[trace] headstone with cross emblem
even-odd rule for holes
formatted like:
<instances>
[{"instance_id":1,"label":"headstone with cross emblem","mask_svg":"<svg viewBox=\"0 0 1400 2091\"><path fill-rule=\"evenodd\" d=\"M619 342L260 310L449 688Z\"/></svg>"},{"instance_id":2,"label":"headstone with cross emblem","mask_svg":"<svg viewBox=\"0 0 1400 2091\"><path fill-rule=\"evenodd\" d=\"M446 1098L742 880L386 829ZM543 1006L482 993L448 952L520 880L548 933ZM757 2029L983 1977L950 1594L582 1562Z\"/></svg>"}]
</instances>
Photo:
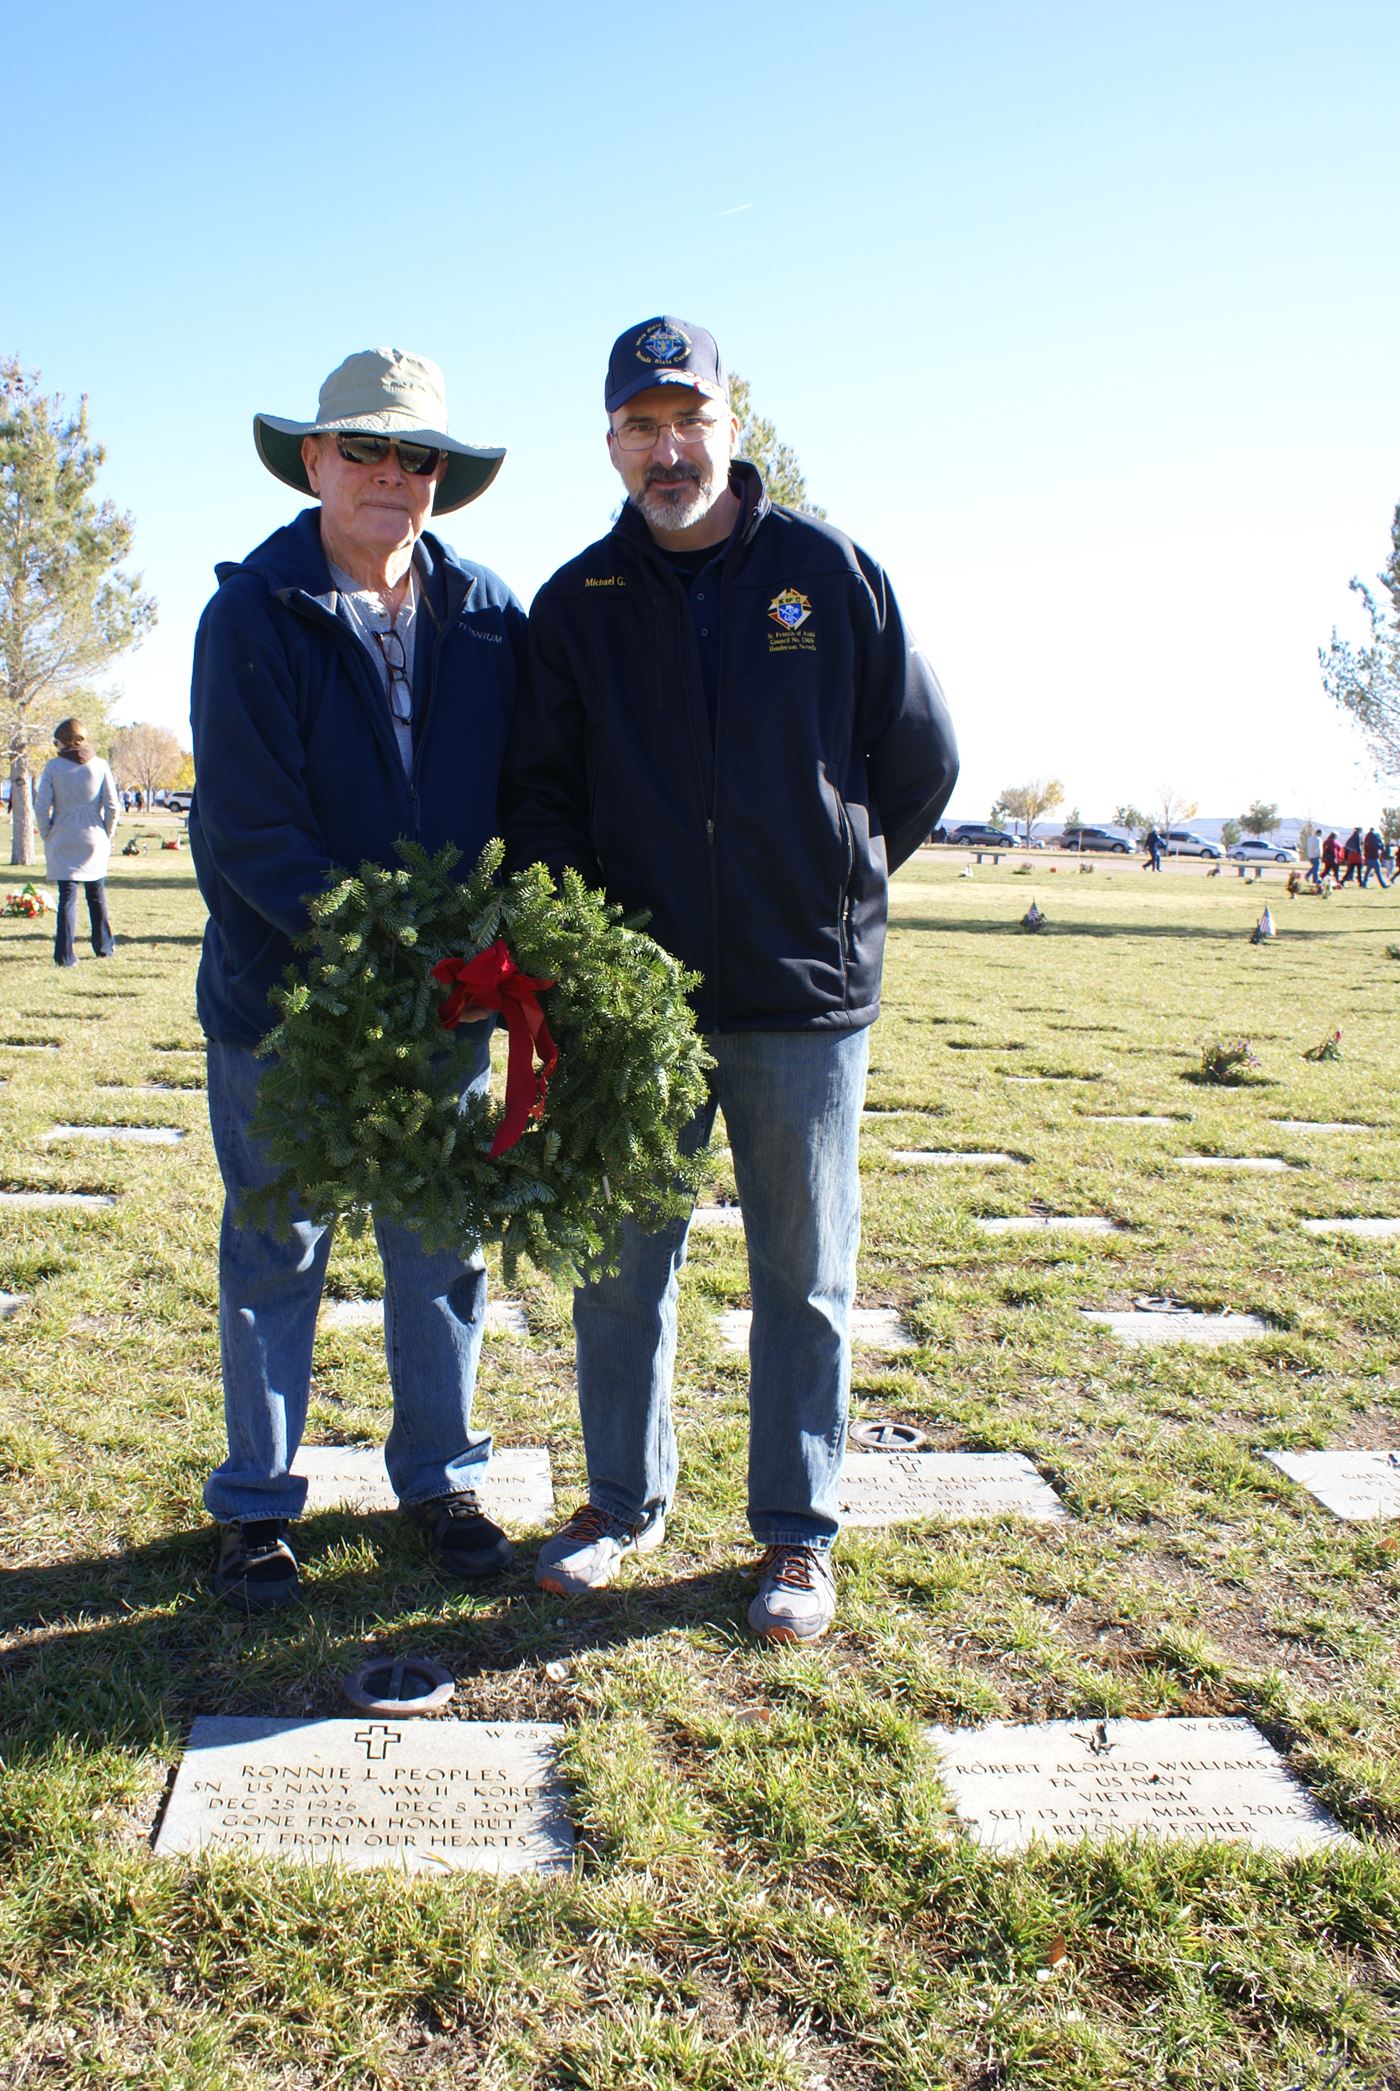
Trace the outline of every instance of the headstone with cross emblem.
<instances>
[{"instance_id":1,"label":"headstone with cross emblem","mask_svg":"<svg viewBox=\"0 0 1400 2091\"><path fill-rule=\"evenodd\" d=\"M1241 1842L1278 1851L1299 1852L1352 1841L1290 1772L1268 1740L1247 1719L1227 1717L1165 1717L1148 1719L1062 1720L1033 1725L994 1724L983 1728L930 1728L927 1733L954 1810L975 1841L999 1851L1018 1851L1030 1844L1138 1833L1164 1838Z\"/></svg>"},{"instance_id":2,"label":"headstone with cross emblem","mask_svg":"<svg viewBox=\"0 0 1400 2091\"><path fill-rule=\"evenodd\" d=\"M236 1850L295 1860L428 1873L463 1871L551 1873L570 1868L574 1838L557 1769L557 1724L204 1717L196 1719L154 1845L158 1856L201 1850Z\"/></svg>"}]
</instances>

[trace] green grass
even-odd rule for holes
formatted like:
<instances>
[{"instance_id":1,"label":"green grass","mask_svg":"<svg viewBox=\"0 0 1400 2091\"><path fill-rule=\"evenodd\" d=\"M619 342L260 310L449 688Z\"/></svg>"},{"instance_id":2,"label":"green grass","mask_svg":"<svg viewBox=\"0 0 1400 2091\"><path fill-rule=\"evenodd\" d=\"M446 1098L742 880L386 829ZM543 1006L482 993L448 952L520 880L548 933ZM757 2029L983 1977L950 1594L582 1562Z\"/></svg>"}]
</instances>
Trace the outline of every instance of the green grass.
<instances>
[{"instance_id":1,"label":"green grass","mask_svg":"<svg viewBox=\"0 0 1400 2091\"><path fill-rule=\"evenodd\" d=\"M741 1239L696 1234L684 1281L677 1397L683 1481L667 1547L597 1599L568 1604L534 1589L529 1538L500 1588L463 1596L437 1583L392 1519L322 1515L302 1528L308 1604L253 1628L209 1600L200 1488L222 1451L214 1253L220 1198L205 1118L192 987L201 920L187 857L118 858L111 882L118 960L54 972L47 925L0 922L5 1039L61 1039L58 1054L0 1050L0 1183L118 1192L107 1211L0 1211L0 1287L30 1298L0 1329L5 1611L0 1656L0 2083L152 2091L479 2084L492 2090L1137 2091L1374 2091L1400 2083L1400 1685L1394 1653L1400 1534L1338 1523L1257 1456L1262 1449L1399 1444L1400 1242L1305 1236L1300 1216L1400 1212L1399 895L1290 902L1267 880L1280 937L1248 944L1265 895L1227 875L993 871L922 859L898 879L885 1016L873 1039L870 1103L908 1113L867 1122L861 1300L900 1308L917 1348L857 1361L855 1413L912 1420L940 1447L1025 1451L1064 1495L1071 1522L851 1533L842 1545L839 1629L815 1650L759 1651L744 1636L744 1362L719 1345L713 1313L748 1301ZM148 1839L194 1713L334 1714L339 1677L386 1646L431 1651L460 1677L454 1715L564 1721L579 1863L567 1882L418 1881L230 1860L153 1860ZM1358 1845L1291 1862L1227 1847L1078 1846L995 1859L955 1832L923 1726L1115 1713L1248 1715ZM505 1441L548 1444L562 1508L582 1485L565 1296L529 1285L530 1340L488 1344L478 1412ZM1123 1349L1080 1313L1149 1295L1265 1316L1268 1337L1218 1351ZM374 1330L318 1339L310 1437L382 1439L387 1389ZM982 1235L976 1217L1032 1211L1111 1214L1126 1230L1104 1238ZM44 1144L53 1123L92 1120L181 1126L177 1149ZM1250 1038L1259 1078L1239 1087L1193 1082L1208 1041ZM997 1171L906 1169L894 1149L1007 1149L1026 1165ZM1180 1153L1277 1154L1297 1166L1273 1177L1181 1170ZM331 1259L333 1294L378 1292L372 1247L342 1240ZM1288 1132L1280 1118L1361 1120L1347 1133ZM1096 1123L1093 1112L1162 1114L1169 1126ZM1340 1026L1341 1058L1310 1063L1303 1052ZM1017 926L1033 895L1050 920L1035 938ZM135 1097L102 1084L171 1083Z\"/></svg>"}]
</instances>

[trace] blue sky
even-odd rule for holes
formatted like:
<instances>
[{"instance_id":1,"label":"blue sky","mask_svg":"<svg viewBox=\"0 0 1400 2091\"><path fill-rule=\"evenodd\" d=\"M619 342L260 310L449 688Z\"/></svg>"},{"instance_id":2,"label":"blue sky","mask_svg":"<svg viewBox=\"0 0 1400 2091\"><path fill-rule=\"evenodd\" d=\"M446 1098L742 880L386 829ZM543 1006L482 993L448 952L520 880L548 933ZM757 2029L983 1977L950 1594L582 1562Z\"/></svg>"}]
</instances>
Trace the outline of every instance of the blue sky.
<instances>
[{"instance_id":1,"label":"blue sky","mask_svg":"<svg viewBox=\"0 0 1400 2091\"><path fill-rule=\"evenodd\" d=\"M161 604L157 634L117 669L126 713L186 730L189 647L216 560L239 557L295 510L251 450L253 411L310 416L321 378L351 348L396 342L443 364L455 433L509 446L497 485L442 533L503 573L523 598L610 520L617 486L602 445L601 377L613 336L659 310L707 324L802 461L814 498L882 561L949 694L965 755L955 811L980 816L1000 787L1054 773L1087 818L1169 783L1217 816L1260 796L1348 823L1391 801L1319 690L1315 647L1355 617L1347 579L1380 567L1400 486L1400 287L1390 227L1400 30L1394 3L1109 5L755 5L630 27L614 7L347 6L111 9L59 0L6 23L7 248L0 344L66 394L88 392L109 495L137 518L135 562Z\"/></svg>"}]
</instances>

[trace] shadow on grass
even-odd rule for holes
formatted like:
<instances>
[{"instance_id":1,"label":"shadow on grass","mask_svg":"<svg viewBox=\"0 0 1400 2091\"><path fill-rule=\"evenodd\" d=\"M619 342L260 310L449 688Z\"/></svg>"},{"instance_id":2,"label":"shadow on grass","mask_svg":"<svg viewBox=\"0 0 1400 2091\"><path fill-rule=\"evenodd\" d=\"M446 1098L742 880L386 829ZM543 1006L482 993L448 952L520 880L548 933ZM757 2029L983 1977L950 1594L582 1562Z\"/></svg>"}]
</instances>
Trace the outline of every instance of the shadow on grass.
<instances>
[{"instance_id":1,"label":"shadow on grass","mask_svg":"<svg viewBox=\"0 0 1400 2091\"><path fill-rule=\"evenodd\" d=\"M521 1718L536 1718L541 1660L609 1648L703 1621L736 1628L749 1592L741 1570L631 1581L582 1599L565 1600L536 1588L533 1543L520 1543L509 1571L480 1585L451 1582L431 1568L415 1535L400 1530L393 1515L331 1513L302 1519L293 1534L305 1578L300 1598L277 1611L249 1617L214 1597L208 1585L214 1545L209 1525L126 1551L0 1571L0 1627L12 1644L0 1653L0 1726L8 1763L45 1754L55 1741L159 1748L196 1713L247 1714L304 1719L346 1714L339 1682L373 1654L411 1650L440 1660L463 1682L521 1671ZM361 1556L327 1564L324 1556L349 1547ZM359 1551L366 1540L379 1557L367 1568Z\"/></svg>"}]
</instances>

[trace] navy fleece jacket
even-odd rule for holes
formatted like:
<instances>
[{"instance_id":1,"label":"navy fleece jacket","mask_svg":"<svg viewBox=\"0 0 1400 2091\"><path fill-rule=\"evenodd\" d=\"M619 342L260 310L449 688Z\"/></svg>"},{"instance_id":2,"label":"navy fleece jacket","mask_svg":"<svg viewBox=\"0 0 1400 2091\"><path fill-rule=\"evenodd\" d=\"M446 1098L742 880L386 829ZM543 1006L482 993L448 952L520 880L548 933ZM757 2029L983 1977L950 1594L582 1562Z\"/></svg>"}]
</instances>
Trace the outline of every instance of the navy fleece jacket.
<instances>
[{"instance_id":1,"label":"navy fleece jacket","mask_svg":"<svg viewBox=\"0 0 1400 2091\"><path fill-rule=\"evenodd\" d=\"M722 631L713 727L688 591L629 501L611 532L557 572L536 597L530 616L529 674L511 735L503 797L510 862L572 866L629 910L649 910L651 934L704 979L694 1001L703 1030L859 1028L878 1016L889 873L932 831L957 778L956 743L938 680L908 633L883 570L838 529L770 503L753 466L739 463L730 474L745 511L720 567Z\"/></svg>"},{"instance_id":2,"label":"navy fleece jacket","mask_svg":"<svg viewBox=\"0 0 1400 2091\"><path fill-rule=\"evenodd\" d=\"M308 509L237 564L218 567L219 588L204 611L196 642L192 694L196 788L190 814L191 852L209 915L197 985L198 1016L209 1038L255 1046L276 1019L267 997L291 958L291 940L306 927L305 900L325 888L333 874L369 859L394 866L396 839L411 838L430 850L455 841L469 865L498 827L498 782L523 654L525 615L507 586L487 568L462 560L426 531L414 551L422 591L415 652L414 757L411 776L404 774L381 681L363 646L340 617L321 541L318 509Z\"/></svg>"}]
</instances>

